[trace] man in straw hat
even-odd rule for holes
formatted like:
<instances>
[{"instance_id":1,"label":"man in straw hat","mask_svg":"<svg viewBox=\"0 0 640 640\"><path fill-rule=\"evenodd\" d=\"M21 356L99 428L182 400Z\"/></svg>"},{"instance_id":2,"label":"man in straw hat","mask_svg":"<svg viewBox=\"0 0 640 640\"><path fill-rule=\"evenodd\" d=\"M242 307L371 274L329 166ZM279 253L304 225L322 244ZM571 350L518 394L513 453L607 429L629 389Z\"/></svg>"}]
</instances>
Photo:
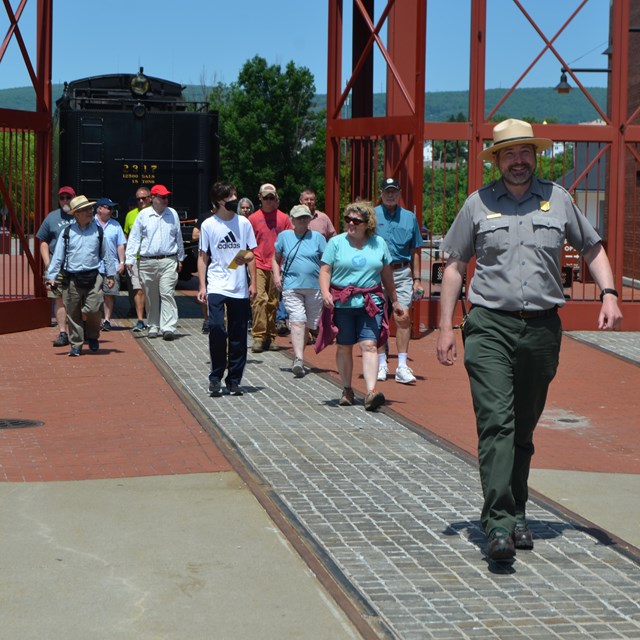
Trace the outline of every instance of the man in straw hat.
<instances>
[{"instance_id":1,"label":"man in straw hat","mask_svg":"<svg viewBox=\"0 0 640 640\"><path fill-rule=\"evenodd\" d=\"M69 356L79 356L86 336L91 352L99 350L100 323L104 299L102 289L103 279L99 272L101 261L105 262L107 288L114 286L115 262L103 237L104 233L97 225L93 216L93 207L95 202L90 201L83 195L78 195L70 201L70 213L76 218L59 237L47 274L47 286L55 289L57 276L63 271L62 287L62 298L66 309L69 329L69 339L71 346ZM86 320L83 325L83 314Z\"/></svg>"},{"instance_id":2,"label":"man in straw hat","mask_svg":"<svg viewBox=\"0 0 640 640\"><path fill-rule=\"evenodd\" d=\"M622 320L610 265L600 238L564 188L548 180L535 177L536 154L552 146L550 139L535 137L531 124L510 118L493 127L493 143L480 154L482 160L493 160L502 177L468 197L440 247L448 256L441 289L441 312L437 352L439 363L453 366L457 353L451 321L470 258L476 257L475 271L467 292L471 307L463 329L465 341L464 362L469 378L477 424L480 474L484 497L481 521L488 538L487 553L490 560L503 561L513 559L517 549L533 549L533 539L525 518L530 461L534 451L533 431L544 408L548 387L557 370L562 331L558 308L565 304L561 274L561 254L566 240L583 255L600 290L602 305L598 320L599 329L614 330Z\"/></svg>"}]
</instances>

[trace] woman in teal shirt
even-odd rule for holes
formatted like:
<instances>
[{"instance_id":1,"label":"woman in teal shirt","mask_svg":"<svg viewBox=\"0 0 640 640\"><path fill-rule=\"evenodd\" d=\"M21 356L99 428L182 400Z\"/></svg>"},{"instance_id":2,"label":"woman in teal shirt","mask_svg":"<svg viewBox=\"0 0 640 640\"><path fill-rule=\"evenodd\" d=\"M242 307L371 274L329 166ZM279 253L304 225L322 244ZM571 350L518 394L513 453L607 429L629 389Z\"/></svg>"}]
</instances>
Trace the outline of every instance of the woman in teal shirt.
<instances>
[{"instance_id":1,"label":"woman in teal shirt","mask_svg":"<svg viewBox=\"0 0 640 640\"><path fill-rule=\"evenodd\" d=\"M337 343L336 363L343 386L343 392L339 402L342 407L354 404L354 394L351 385L353 370L353 345L358 343L361 351L363 375L367 389L364 405L366 410L373 411L386 402L384 395L376 390L377 370L377 348L383 326L384 312L384 295L382 284L392 302L394 313L401 318L407 311L398 302L391 266L391 257L385 240L375 234L376 218L371 202L358 202L347 205L344 216L346 232L330 239L322 258L320 273L320 288L325 308L333 313L333 320L338 331L336 339Z\"/></svg>"}]
</instances>

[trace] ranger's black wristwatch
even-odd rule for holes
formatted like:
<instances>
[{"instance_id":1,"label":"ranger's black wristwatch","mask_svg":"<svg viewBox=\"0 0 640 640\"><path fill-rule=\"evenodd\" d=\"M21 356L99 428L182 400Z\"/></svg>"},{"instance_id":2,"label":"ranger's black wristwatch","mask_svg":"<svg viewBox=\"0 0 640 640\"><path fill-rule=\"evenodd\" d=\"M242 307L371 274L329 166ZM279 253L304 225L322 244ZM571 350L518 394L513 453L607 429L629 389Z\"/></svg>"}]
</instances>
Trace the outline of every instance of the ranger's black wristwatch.
<instances>
[{"instance_id":1,"label":"ranger's black wristwatch","mask_svg":"<svg viewBox=\"0 0 640 640\"><path fill-rule=\"evenodd\" d=\"M605 288L601 290L600 295L600 300L602 303L605 294L611 294L614 295L617 299L619 296L619 294L617 290L610 288Z\"/></svg>"}]
</instances>

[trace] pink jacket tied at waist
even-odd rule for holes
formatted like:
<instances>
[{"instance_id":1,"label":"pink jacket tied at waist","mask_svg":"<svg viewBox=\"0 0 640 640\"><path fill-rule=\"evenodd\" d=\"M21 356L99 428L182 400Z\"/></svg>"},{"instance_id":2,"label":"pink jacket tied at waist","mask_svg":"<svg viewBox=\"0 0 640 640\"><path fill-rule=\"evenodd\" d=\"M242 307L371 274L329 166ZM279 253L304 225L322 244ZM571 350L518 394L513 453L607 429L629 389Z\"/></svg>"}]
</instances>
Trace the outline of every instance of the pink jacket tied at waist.
<instances>
[{"instance_id":1,"label":"pink jacket tied at waist","mask_svg":"<svg viewBox=\"0 0 640 640\"><path fill-rule=\"evenodd\" d=\"M353 295L360 294L364 295L364 307L370 317L374 317L379 312L379 308L373 299L372 294L377 294L384 300L384 291L380 282L373 287L361 288L351 285L343 288L330 286L330 292L334 302L344 303ZM319 322L317 338L313 349L318 353L326 347L333 343L338 333L338 329L334 322L334 315L335 307L331 310L325 306L322 311ZM378 347L383 346L387 341L389 334L389 325L387 305L384 304L381 330L377 342Z\"/></svg>"}]
</instances>

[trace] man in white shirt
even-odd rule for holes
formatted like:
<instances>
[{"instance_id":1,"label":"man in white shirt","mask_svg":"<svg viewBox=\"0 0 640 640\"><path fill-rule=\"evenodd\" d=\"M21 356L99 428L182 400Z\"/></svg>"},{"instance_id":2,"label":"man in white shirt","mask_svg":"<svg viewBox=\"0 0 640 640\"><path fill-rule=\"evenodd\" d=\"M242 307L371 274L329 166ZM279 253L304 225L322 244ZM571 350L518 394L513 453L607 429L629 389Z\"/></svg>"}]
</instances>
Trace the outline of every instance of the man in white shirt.
<instances>
[{"instance_id":1,"label":"man in white shirt","mask_svg":"<svg viewBox=\"0 0 640 640\"><path fill-rule=\"evenodd\" d=\"M178 311L174 296L179 273L185 256L178 214L174 209L168 206L168 198L171 193L164 185L158 184L151 187L151 206L142 209L138 215L129 235L126 252L126 266L129 271L133 269L138 251L140 255L139 272L147 310L148 338L155 338L161 334L164 340L170 341L175 338L178 318Z\"/></svg>"},{"instance_id":2,"label":"man in white shirt","mask_svg":"<svg viewBox=\"0 0 640 640\"><path fill-rule=\"evenodd\" d=\"M228 394L235 396L242 395L240 385L247 358L247 329L251 311L250 302L256 295L256 268L253 251L257 245L252 225L246 217L236 215L238 201L235 188L227 182L217 182L212 187L210 196L213 212L201 225L199 240L198 271L199 283L198 301L208 304L209 344L211 368L209 376L209 394L214 397L222 395L222 379L226 368L227 374L225 381ZM247 271L251 277L251 285L248 284Z\"/></svg>"}]
</instances>

